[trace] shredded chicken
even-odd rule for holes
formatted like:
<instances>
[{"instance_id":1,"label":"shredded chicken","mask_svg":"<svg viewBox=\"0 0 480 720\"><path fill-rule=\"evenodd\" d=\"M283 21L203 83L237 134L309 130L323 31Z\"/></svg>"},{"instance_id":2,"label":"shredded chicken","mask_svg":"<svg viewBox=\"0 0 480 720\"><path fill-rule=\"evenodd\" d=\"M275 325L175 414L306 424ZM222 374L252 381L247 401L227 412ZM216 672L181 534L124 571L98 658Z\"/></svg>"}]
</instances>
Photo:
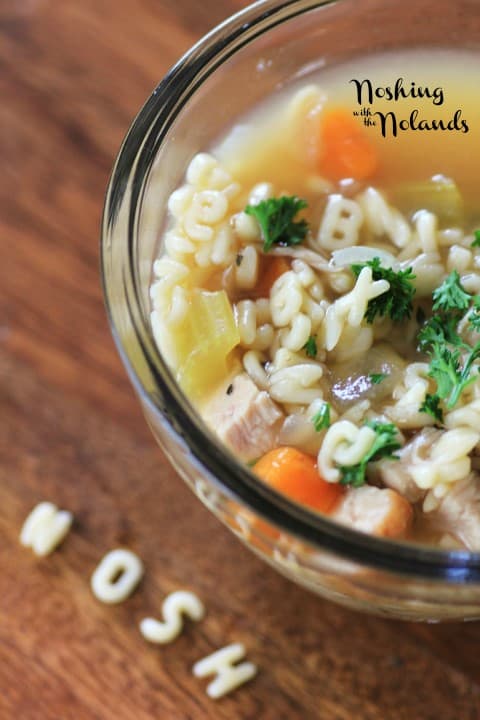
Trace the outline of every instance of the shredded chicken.
<instances>
[{"instance_id":1,"label":"shredded chicken","mask_svg":"<svg viewBox=\"0 0 480 720\"><path fill-rule=\"evenodd\" d=\"M283 413L265 391L260 391L249 377L244 372L221 383L217 390L208 400L202 409L202 415L207 424L229 448L241 459L248 462L256 459L276 446L277 436L284 417Z\"/></svg>"},{"instance_id":2,"label":"shredded chicken","mask_svg":"<svg viewBox=\"0 0 480 720\"><path fill-rule=\"evenodd\" d=\"M394 538L401 538L405 537L411 526L413 518L413 511L410 503L398 493L390 489L381 489L366 485L362 487L349 490L336 507L331 517L339 522L359 531L383 537Z\"/></svg>"},{"instance_id":3,"label":"shredded chicken","mask_svg":"<svg viewBox=\"0 0 480 720\"><path fill-rule=\"evenodd\" d=\"M480 551L480 478L478 474L472 473L466 478L456 483L443 499L437 509L430 514L430 522L435 529L442 530L460 541L470 550Z\"/></svg>"}]
</instances>

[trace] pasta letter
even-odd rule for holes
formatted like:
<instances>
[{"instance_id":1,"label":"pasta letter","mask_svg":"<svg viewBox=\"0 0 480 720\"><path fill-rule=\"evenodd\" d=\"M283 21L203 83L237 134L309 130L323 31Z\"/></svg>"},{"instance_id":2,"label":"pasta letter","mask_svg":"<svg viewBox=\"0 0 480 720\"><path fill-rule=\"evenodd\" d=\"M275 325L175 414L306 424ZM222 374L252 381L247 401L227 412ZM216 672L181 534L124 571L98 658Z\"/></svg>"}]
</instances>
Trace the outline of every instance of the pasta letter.
<instances>
[{"instance_id":1,"label":"pasta letter","mask_svg":"<svg viewBox=\"0 0 480 720\"><path fill-rule=\"evenodd\" d=\"M144 638L150 642L154 643L165 644L172 642L181 632L183 628L183 624L182 615L187 615L192 621L199 621L204 617L205 611L204 605L196 595L191 592L185 591L177 591L168 595L165 599L162 606L163 622L157 620L152 618L144 618L140 624L140 631Z\"/></svg>"},{"instance_id":2,"label":"pasta letter","mask_svg":"<svg viewBox=\"0 0 480 720\"><path fill-rule=\"evenodd\" d=\"M41 556L45 556L49 554L61 543L68 533L73 521L73 517L71 513L67 511L59 511L57 507L53 504L48 502L42 502L35 507L27 518L21 530L20 539L21 544L27 547L31 547L35 554Z\"/></svg>"},{"instance_id":3,"label":"pasta letter","mask_svg":"<svg viewBox=\"0 0 480 720\"><path fill-rule=\"evenodd\" d=\"M225 695L254 677L257 671L257 667L252 662L244 662L238 665L233 665L245 657L245 649L242 643L235 643L221 649L197 662L193 667L193 674L197 677L202 678L213 674L217 674L215 678L207 687L206 693L213 699L217 699Z\"/></svg>"},{"instance_id":4,"label":"pasta letter","mask_svg":"<svg viewBox=\"0 0 480 720\"><path fill-rule=\"evenodd\" d=\"M142 578L144 570L142 561L131 551L124 549L115 549L105 555L91 577L91 586L93 594L102 602L109 604L114 604L122 602L130 596Z\"/></svg>"}]
</instances>

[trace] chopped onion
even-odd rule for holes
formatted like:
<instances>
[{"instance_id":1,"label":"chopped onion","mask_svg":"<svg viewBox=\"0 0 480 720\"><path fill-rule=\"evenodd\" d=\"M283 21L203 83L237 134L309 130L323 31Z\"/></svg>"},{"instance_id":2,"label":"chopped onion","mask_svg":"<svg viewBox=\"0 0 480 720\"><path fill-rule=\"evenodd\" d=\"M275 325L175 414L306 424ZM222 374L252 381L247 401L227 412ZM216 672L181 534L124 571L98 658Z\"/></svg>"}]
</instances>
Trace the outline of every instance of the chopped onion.
<instances>
[{"instance_id":1,"label":"chopped onion","mask_svg":"<svg viewBox=\"0 0 480 720\"><path fill-rule=\"evenodd\" d=\"M331 369L331 392L336 406L343 410L355 404L359 401L366 399L374 402L378 402L391 395L393 390L400 380L406 363L395 350L385 343L381 343L366 352L362 358L357 358L337 365ZM385 375L383 381L378 384L372 383L371 375L378 373Z\"/></svg>"},{"instance_id":2,"label":"chopped onion","mask_svg":"<svg viewBox=\"0 0 480 720\"><path fill-rule=\"evenodd\" d=\"M366 246L353 246L351 247L337 250L332 253L332 264L337 267L344 267L354 264L367 262L377 257L381 260L382 265L397 270L400 266L396 257L392 254L385 250Z\"/></svg>"},{"instance_id":3,"label":"chopped onion","mask_svg":"<svg viewBox=\"0 0 480 720\"><path fill-rule=\"evenodd\" d=\"M312 420L304 413L295 413L287 416L280 430L278 440L281 445L292 446L310 454L315 455L318 453L321 443L323 437L323 433L316 432Z\"/></svg>"}]
</instances>

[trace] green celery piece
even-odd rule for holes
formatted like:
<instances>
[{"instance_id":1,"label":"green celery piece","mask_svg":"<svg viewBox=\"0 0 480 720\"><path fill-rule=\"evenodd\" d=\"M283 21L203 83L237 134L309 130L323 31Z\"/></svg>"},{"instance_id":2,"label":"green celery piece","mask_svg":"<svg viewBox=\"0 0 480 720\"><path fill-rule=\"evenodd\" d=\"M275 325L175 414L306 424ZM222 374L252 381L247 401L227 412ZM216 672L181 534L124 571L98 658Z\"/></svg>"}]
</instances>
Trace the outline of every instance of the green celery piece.
<instances>
[{"instance_id":1,"label":"green celery piece","mask_svg":"<svg viewBox=\"0 0 480 720\"><path fill-rule=\"evenodd\" d=\"M462 196L456 184L450 179L440 175L427 180L402 184L396 187L392 193L392 199L395 206L404 213L411 216L419 210L424 209L434 213L438 218L441 227L463 226L464 220L464 205Z\"/></svg>"}]
</instances>

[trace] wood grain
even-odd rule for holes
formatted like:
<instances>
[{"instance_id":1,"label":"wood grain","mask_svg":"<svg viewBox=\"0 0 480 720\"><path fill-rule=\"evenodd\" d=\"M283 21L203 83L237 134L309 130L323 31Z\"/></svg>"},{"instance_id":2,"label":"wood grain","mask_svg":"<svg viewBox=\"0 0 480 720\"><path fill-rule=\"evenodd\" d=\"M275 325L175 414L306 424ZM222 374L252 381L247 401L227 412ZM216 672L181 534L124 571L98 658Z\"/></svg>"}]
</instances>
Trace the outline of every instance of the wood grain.
<instances>
[{"instance_id":1,"label":"wood grain","mask_svg":"<svg viewBox=\"0 0 480 720\"><path fill-rule=\"evenodd\" d=\"M62 0L21 0L0 5L0 154L3 163L0 178L1 234L0 295L0 720L98 720L196 719L465 720L480 718L480 625L411 626L358 615L322 601L287 582L250 554L202 507L172 471L151 438L114 349L104 315L98 276L98 229L104 191L112 161L131 118L168 66L204 31L245 3L232 0L194 2L190 0ZM205 697L205 682L192 677L191 667L198 658L233 640L243 641L261 670L256 680L217 704ZM120 544L139 552L147 567L146 577L132 599L117 608L100 605L89 592L89 576L104 552ZM157 615L165 594L181 586L198 591L209 611L204 623L189 626L174 645L160 649L146 644L136 628L143 615ZM19 528L32 505L47 498L75 513L75 526L62 547L50 557L39 560L18 544Z\"/></svg>"}]
</instances>

